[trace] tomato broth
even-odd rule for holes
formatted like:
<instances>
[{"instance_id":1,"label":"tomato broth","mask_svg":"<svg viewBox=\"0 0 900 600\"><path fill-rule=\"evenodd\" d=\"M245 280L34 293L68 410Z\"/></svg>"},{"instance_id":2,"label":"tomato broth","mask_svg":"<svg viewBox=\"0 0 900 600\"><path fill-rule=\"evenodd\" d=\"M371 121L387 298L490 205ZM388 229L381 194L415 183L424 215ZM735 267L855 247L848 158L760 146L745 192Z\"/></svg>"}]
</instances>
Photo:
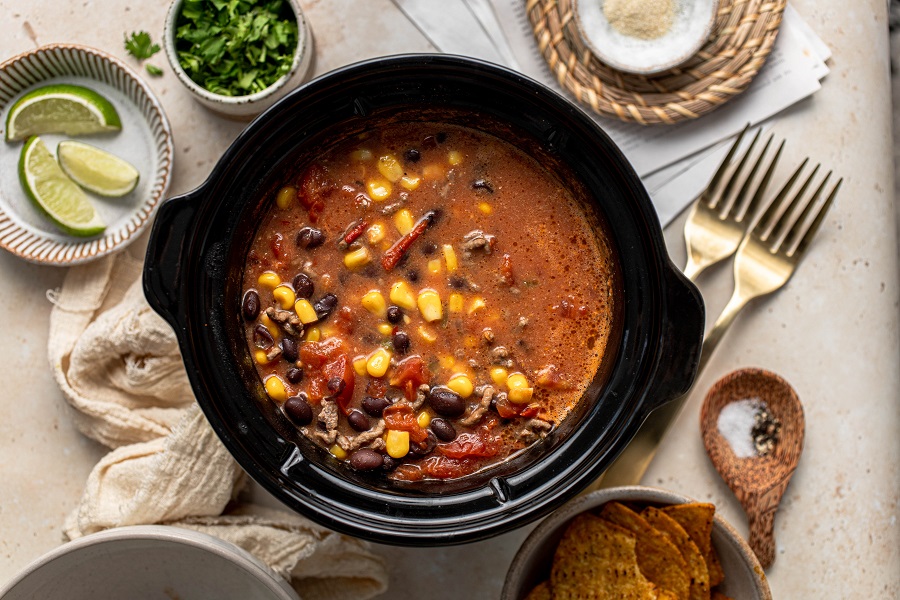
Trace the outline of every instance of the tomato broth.
<instances>
[{"instance_id":1,"label":"tomato broth","mask_svg":"<svg viewBox=\"0 0 900 600\"><path fill-rule=\"evenodd\" d=\"M263 200L269 205L246 257L241 308L247 342L267 394L299 431L356 470L380 472L394 480L456 479L498 463L546 437L574 409L598 371L606 353L614 308L614 262L609 244L562 179L513 144L472 128L438 122L400 122L342 141L311 162L303 163Z\"/></svg>"}]
</instances>

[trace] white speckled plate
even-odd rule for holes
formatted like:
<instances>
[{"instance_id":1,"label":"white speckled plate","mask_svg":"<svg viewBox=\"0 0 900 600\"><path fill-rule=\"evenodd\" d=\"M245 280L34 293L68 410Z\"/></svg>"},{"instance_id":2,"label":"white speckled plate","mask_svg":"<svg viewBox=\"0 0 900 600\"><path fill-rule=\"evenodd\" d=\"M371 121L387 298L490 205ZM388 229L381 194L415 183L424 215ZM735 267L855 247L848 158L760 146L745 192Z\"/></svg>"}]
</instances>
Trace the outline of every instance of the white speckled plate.
<instances>
[{"instance_id":1,"label":"white speckled plate","mask_svg":"<svg viewBox=\"0 0 900 600\"><path fill-rule=\"evenodd\" d=\"M140 172L140 180L135 190L121 198L104 198L88 194L108 227L103 234L88 238L72 237L61 232L40 214L27 197L19 182L17 166L23 142L0 142L0 246L28 261L48 265L68 266L87 262L123 248L137 237L150 222L169 185L174 151L170 126L159 102L145 83L121 61L96 49L76 45L52 44L16 56L0 64L0 126L5 123L7 112L19 97L37 87L53 83L70 83L92 88L111 101L121 116L122 130L116 133L80 136L76 139L98 146L132 163ZM68 138L62 135L41 135L50 150L55 151L58 142Z\"/></svg>"}]
</instances>

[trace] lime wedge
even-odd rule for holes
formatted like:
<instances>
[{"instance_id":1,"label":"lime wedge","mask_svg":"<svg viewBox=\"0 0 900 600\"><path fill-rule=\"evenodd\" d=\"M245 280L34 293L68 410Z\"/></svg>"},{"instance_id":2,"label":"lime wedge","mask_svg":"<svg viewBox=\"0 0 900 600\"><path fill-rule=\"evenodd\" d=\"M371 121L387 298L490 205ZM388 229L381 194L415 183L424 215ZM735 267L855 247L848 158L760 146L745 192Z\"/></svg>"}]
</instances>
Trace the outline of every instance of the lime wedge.
<instances>
[{"instance_id":1,"label":"lime wedge","mask_svg":"<svg viewBox=\"0 0 900 600\"><path fill-rule=\"evenodd\" d=\"M38 137L32 137L25 144L20 155L18 169L20 181L27 195L34 203L59 229L71 235L87 237L103 232L106 226L85 194L62 170L52 154Z\"/></svg>"},{"instance_id":2,"label":"lime wedge","mask_svg":"<svg viewBox=\"0 0 900 600\"><path fill-rule=\"evenodd\" d=\"M21 97L11 108L7 116L5 136L7 141L23 140L30 136L51 133L59 133L69 135L87 134L121 130L121 121L115 107L105 98L95 91L85 87L68 84L54 84L38 88Z\"/></svg>"},{"instance_id":3,"label":"lime wedge","mask_svg":"<svg viewBox=\"0 0 900 600\"><path fill-rule=\"evenodd\" d=\"M62 170L76 183L82 187L101 196L118 197L126 195L136 187L139 179L139 171L128 162L97 147L77 141L66 140L59 143L57 150L57 156Z\"/></svg>"}]
</instances>

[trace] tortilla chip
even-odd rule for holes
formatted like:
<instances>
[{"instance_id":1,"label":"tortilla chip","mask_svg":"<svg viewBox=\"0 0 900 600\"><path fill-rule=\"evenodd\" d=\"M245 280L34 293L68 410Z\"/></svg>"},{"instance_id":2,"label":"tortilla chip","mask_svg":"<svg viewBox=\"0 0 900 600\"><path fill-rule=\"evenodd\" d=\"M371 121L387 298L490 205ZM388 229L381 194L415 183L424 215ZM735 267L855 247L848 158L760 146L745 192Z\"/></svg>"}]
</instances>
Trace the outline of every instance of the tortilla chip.
<instances>
[{"instance_id":1,"label":"tortilla chip","mask_svg":"<svg viewBox=\"0 0 900 600\"><path fill-rule=\"evenodd\" d=\"M724 581L724 573L716 553L711 542L711 537L715 507L708 503L686 503L686 504L667 506L660 510L677 521L688 534L701 551L706 561L709 574L709 584L711 588Z\"/></svg>"},{"instance_id":2,"label":"tortilla chip","mask_svg":"<svg viewBox=\"0 0 900 600\"><path fill-rule=\"evenodd\" d=\"M553 600L597 600L614 598L624 600L657 600L659 596L658 589L640 573L635 550L635 537L626 530L590 514L586 513L575 518L566 530L555 553L550 578Z\"/></svg>"},{"instance_id":3,"label":"tortilla chip","mask_svg":"<svg viewBox=\"0 0 900 600\"><path fill-rule=\"evenodd\" d=\"M690 578L689 600L710 600L710 590L708 569L704 558L698 547L691 539L682 527L675 520L658 509L653 507L647 507L641 512L641 516L645 518L650 525L665 535L677 548L687 564L687 572Z\"/></svg>"},{"instance_id":4,"label":"tortilla chip","mask_svg":"<svg viewBox=\"0 0 900 600\"><path fill-rule=\"evenodd\" d=\"M664 535L652 527L643 517L620 503L610 502L603 506L599 516L630 531L636 538L635 550L640 571L647 579L661 588L674 593L677 600L689 600L690 578L687 571L687 564L676 546Z\"/></svg>"},{"instance_id":5,"label":"tortilla chip","mask_svg":"<svg viewBox=\"0 0 900 600\"><path fill-rule=\"evenodd\" d=\"M524 600L552 600L552 593L549 581L544 581L539 584L526 596Z\"/></svg>"}]
</instances>

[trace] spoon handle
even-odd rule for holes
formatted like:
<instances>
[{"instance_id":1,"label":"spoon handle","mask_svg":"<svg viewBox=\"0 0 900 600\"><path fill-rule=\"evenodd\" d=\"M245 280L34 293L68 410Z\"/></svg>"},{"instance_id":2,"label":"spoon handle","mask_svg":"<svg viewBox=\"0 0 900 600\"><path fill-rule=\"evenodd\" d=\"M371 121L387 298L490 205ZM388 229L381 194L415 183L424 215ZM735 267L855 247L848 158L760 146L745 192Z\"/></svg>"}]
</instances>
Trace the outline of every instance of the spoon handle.
<instances>
[{"instance_id":1,"label":"spoon handle","mask_svg":"<svg viewBox=\"0 0 900 600\"><path fill-rule=\"evenodd\" d=\"M769 568L775 560L774 522L777 505L770 510L765 510L761 512L746 510L748 515L749 535L748 544L756 555L763 569Z\"/></svg>"}]
</instances>

